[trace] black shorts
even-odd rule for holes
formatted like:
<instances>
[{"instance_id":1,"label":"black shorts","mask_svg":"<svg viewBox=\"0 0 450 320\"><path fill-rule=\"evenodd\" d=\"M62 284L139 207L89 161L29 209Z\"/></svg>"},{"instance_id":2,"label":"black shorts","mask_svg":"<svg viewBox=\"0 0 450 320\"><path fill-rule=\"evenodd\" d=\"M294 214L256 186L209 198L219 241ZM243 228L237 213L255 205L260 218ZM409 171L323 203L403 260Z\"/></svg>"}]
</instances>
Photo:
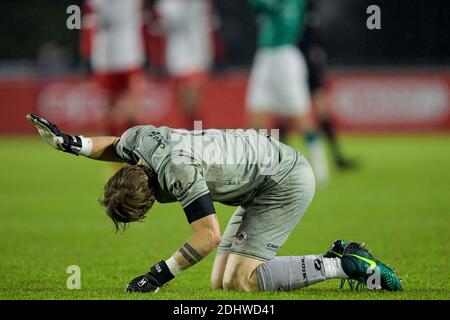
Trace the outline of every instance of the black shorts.
<instances>
[{"instance_id":1,"label":"black shorts","mask_svg":"<svg viewBox=\"0 0 450 320\"><path fill-rule=\"evenodd\" d=\"M323 84L323 67L313 63L308 59L307 63L308 71L308 85L311 93L321 88Z\"/></svg>"}]
</instances>

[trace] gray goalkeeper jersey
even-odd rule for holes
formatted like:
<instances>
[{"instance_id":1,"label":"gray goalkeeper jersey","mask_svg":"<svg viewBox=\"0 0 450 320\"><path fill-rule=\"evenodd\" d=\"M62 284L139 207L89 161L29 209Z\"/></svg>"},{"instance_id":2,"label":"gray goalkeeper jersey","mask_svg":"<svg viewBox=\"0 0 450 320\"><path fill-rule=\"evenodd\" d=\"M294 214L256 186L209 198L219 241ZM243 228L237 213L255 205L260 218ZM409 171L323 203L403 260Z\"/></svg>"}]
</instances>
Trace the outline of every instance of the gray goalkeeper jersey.
<instances>
[{"instance_id":1,"label":"gray goalkeeper jersey","mask_svg":"<svg viewBox=\"0 0 450 320\"><path fill-rule=\"evenodd\" d=\"M259 191L269 188L277 183L287 175L293 167L298 156L298 152L292 148L279 142L274 138L253 130L236 129L224 130L215 129L191 131L166 127L149 126L134 126L124 133L115 147L117 155L130 163L135 163L141 160L156 172L159 184L159 193L157 200L162 203L179 201L183 208L205 194L209 193L214 201L230 205L240 205L245 206L255 195Z\"/></svg>"}]
</instances>

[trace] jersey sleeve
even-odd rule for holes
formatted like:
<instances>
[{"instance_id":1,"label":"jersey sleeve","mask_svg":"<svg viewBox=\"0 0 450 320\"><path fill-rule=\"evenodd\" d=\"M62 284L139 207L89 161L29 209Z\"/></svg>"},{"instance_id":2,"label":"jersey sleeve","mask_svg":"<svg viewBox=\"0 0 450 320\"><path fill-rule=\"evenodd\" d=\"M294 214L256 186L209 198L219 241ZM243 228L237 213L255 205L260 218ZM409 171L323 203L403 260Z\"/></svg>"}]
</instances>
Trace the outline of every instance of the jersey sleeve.
<instances>
[{"instance_id":1,"label":"jersey sleeve","mask_svg":"<svg viewBox=\"0 0 450 320\"><path fill-rule=\"evenodd\" d=\"M169 193L173 195L180 203L184 209L196 200L205 195L210 193L202 173L201 169L197 164L184 162L178 160L170 159L164 168L162 174L165 186Z\"/></svg>"},{"instance_id":2,"label":"jersey sleeve","mask_svg":"<svg viewBox=\"0 0 450 320\"><path fill-rule=\"evenodd\" d=\"M114 151L117 157L121 159L129 164L135 164L140 160L133 151L137 148L139 141L139 134L143 126L136 126L138 127L133 127L125 131L120 138L114 145Z\"/></svg>"}]
</instances>

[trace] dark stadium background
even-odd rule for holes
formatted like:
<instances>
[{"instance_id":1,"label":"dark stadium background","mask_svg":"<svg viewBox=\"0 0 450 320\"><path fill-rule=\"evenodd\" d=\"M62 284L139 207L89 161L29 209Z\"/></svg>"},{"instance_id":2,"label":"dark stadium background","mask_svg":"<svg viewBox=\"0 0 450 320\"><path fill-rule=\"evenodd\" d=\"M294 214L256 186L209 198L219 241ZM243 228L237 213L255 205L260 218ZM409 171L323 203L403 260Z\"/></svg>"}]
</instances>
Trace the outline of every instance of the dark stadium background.
<instances>
[{"instance_id":1,"label":"dark stadium background","mask_svg":"<svg viewBox=\"0 0 450 320\"><path fill-rule=\"evenodd\" d=\"M329 54L331 66L378 65L450 65L450 2L443 0L340 0L315 0L317 7L324 19L319 34ZM0 74L13 71L11 66L12 60L20 66L20 70L33 71L34 61L42 44L48 41L54 41L68 52L68 61L74 68L79 61L78 50L78 32L64 30L66 18L65 9L72 4L81 5L82 1L70 0L3 1L1 5L0 36L1 41L0 52L1 67ZM213 0L222 21L221 30L227 49L227 67L249 67L254 53L256 32L254 16L245 1L235 0ZM382 13L382 30L372 31L362 28L367 18L365 10L371 4L379 5ZM155 1L148 1L149 6Z\"/></svg>"}]
</instances>

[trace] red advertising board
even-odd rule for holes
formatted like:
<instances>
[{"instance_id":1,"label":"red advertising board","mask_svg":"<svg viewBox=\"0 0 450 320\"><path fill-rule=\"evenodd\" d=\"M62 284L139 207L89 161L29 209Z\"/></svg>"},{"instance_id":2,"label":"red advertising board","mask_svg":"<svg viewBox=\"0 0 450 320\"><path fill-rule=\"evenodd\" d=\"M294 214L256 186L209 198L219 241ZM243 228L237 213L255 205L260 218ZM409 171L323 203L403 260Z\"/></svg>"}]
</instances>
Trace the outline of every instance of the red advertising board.
<instances>
[{"instance_id":1,"label":"red advertising board","mask_svg":"<svg viewBox=\"0 0 450 320\"><path fill-rule=\"evenodd\" d=\"M47 118L66 130L78 132L105 132L104 118L105 110L108 106L104 95L95 82L81 77L64 77L64 78L48 80L32 79L0 80L0 118L6 120L0 122L0 134L26 134L34 132L32 127L26 122L25 117L27 113L35 113ZM233 74L226 76L213 78L205 84L199 105L199 109L204 128L236 128L245 126L244 101L246 82L246 76ZM146 78L141 84L139 92L139 123L144 124L165 125L175 127L183 127L185 123L183 113L175 104L175 90L173 84L169 81L161 82ZM119 112L124 112L125 102Z\"/></svg>"},{"instance_id":2,"label":"red advertising board","mask_svg":"<svg viewBox=\"0 0 450 320\"><path fill-rule=\"evenodd\" d=\"M371 72L343 72L330 74L327 78L327 104L331 115L340 129L362 131L403 131L446 130L450 129L450 73L400 71L373 71Z\"/></svg>"},{"instance_id":3,"label":"red advertising board","mask_svg":"<svg viewBox=\"0 0 450 320\"><path fill-rule=\"evenodd\" d=\"M383 132L402 131L450 131L450 72L412 71L379 71L349 72L331 72L326 78L325 84L328 109L339 129L349 131ZM25 120L25 113L33 112L48 118L57 123L62 128L76 132L104 132L104 112L107 107L104 96L95 83L83 77L72 76L56 79L23 78L19 79L0 79L0 134L25 134L32 133L33 129ZM247 127L246 115L244 103L247 79L247 74L236 73L213 77L205 84L199 107L204 128L230 128ZM147 79L141 85L139 97L139 123L180 127L185 125L183 114L175 103L173 84L167 81L163 82Z\"/></svg>"}]
</instances>

